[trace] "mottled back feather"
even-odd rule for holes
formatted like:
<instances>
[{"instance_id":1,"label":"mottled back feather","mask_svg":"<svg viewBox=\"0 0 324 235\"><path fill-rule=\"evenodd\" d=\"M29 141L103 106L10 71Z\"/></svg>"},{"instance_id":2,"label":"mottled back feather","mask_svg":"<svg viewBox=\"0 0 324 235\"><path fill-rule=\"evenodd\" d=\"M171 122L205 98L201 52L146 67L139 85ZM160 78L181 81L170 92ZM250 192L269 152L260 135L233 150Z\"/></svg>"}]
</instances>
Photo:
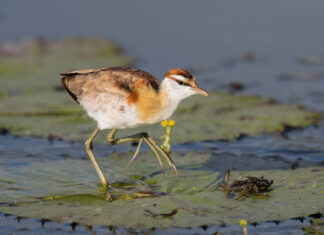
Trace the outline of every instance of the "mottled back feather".
<instances>
[{"instance_id":1,"label":"mottled back feather","mask_svg":"<svg viewBox=\"0 0 324 235\"><path fill-rule=\"evenodd\" d=\"M107 68L94 70L83 70L66 73L61 74L61 82L63 86L74 100L79 103L80 96L81 97L91 93L110 93L125 97L126 98L131 95L134 89L135 85L138 81L145 81L145 85L152 87L157 93L159 90L159 81L152 75L142 70L136 68L118 67Z\"/></svg>"}]
</instances>

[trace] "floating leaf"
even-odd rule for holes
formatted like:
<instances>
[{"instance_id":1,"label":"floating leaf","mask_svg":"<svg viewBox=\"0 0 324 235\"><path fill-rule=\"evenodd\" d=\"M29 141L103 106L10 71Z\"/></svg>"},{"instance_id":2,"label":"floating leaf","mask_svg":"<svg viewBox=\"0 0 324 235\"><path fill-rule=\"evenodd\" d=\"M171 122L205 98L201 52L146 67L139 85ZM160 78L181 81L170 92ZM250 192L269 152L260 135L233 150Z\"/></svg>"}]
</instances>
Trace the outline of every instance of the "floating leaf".
<instances>
[{"instance_id":1,"label":"floating leaf","mask_svg":"<svg viewBox=\"0 0 324 235\"><path fill-rule=\"evenodd\" d=\"M306 235L323 235L324 233L324 219L313 219L310 221L311 225L307 227L304 227L303 229Z\"/></svg>"},{"instance_id":2,"label":"floating leaf","mask_svg":"<svg viewBox=\"0 0 324 235\"><path fill-rule=\"evenodd\" d=\"M119 65L126 65L130 63L130 59L120 55L118 48L107 40L101 39L75 39L64 39L54 42L42 39L31 41L25 44L16 46L17 50L5 56L0 57L0 101L0 128L6 128L16 135L30 135L57 138L63 138L67 140L86 140L97 124L89 118L79 105L74 102L62 88L59 81L59 73L82 69L107 67ZM211 92L209 97L194 96L189 98L182 103L173 117L178 124L173 128L172 143L222 139L233 139L243 134L256 135L265 132L282 132L287 127L305 127L318 121L321 116L317 113L300 109L299 106L287 104L277 104L272 100L249 95L233 95L223 92ZM156 139L163 135L163 128L157 124L148 127L122 131L118 134L123 136L138 132L147 131ZM97 137L96 141L103 143L107 140L102 135Z\"/></svg>"},{"instance_id":3,"label":"floating leaf","mask_svg":"<svg viewBox=\"0 0 324 235\"><path fill-rule=\"evenodd\" d=\"M112 189L112 195L122 195L111 203L103 197L99 189L97 176L89 161L85 159L71 158L55 158L51 160L35 157L29 157L20 167L14 164L0 170L0 211L25 217L40 217L57 221L72 222L91 225L112 225L120 227L148 228L152 227L161 228L167 228L171 226L192 227L224 223L229 224L237 224L240 218L244 218L249 222L257 222L275 220L282 220L294 217L306 216L323 210L323 202L324 176L322 172L314 171L310 168L294 170L232 171L231 180L249 176L264 177L274 180L268 201L255 198L248 198L243 201L228 199L219 188L223 180L225 172L218 172L204 166L212 166L217 157L204 153L189 153L183 157L179 155L175 157L179 170L180 177L173 177L169 170L166 177L159 171L157 162L152 153L148 153L140 156L129 169L129 176L121 176L120 173L129 160L130 154L113 154L105 158L100 158L100 163L109 180L114 183L114 187L130 185L132 189L128 192L153 192L141 198L132 199L132 197ZM315 178L318 186L312 187ZM145 182L147 180L155 183L150 184ZM130 190L127 186L122 190Z\"/></svg>"}]
</instances>

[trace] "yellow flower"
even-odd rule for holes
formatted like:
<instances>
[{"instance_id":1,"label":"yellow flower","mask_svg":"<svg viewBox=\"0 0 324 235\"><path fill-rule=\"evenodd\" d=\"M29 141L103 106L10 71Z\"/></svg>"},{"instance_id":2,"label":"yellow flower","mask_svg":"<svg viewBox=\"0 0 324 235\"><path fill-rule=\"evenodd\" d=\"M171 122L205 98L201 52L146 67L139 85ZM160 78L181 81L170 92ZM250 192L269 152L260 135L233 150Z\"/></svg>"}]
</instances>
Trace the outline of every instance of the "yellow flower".
<instances>
[{"instance_id":1,"label":"yellow flower","mask_svg":"<svg viewBox=\"0 0 324 235\"><path fill-rule=\"evenodd\" d=\"M165 120L161 122L161 124L164 128L165 127L168 125L168 121L166 120Z\"/></svg>"},{"instance_id":2,"label":"yellow flower","mask_svg":"<svg viewBox=\"0 0 324 235\"><path fill-rule=\"evenodd\" d=\"M241 219L240 222L240 226L245 227L247 226L247 221L245 219Z\"/></svg>"},{"instance_id":3,"label":"yellow flower","mask_svg":"<svg viewBox=\"0 0 324 235\"><path fill-rule=\"evenodd\" d=\"M172 127L175 125L175 120L169 120L168 124L171 128Z\"/></svg>"},{"instance_id":4,"label":"yellow flower","mask_svg":"<svg viewBox=\"0 0 324 235\"><path fill-rule=\"evenodd\" d=\"M166 128L166 135L161 136L160 139L164 139L164 143L161 146L161 148L165 150L168 154L170 151L170 145L169 143L171 135L171 130L174 125L175 125L175 121L173 120L165 120L161 122L161 125Z\"/></svg>"},{"instance_id":5,"label":"yellow flower","mask_svg":"<svg viewBox=\"0 0 324 235\"><path fill-rule=\"evenodd\" d=\"M247 221L245 219L241 219L239 223L240 223L240 225L243 229L243 234L246 235L247 235L247 226L246 228L247 224Z\"/></svg>"}]
</instances>

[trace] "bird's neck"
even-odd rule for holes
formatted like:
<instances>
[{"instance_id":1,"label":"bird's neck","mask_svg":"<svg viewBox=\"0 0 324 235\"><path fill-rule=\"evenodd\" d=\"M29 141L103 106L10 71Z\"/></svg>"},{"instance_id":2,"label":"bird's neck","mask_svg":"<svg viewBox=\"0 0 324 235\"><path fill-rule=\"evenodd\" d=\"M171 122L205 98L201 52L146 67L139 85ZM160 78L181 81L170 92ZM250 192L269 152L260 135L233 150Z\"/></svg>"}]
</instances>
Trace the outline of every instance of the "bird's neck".
<instances>
[{"instance_id":1,"label":"bird's neck","mask_svg":"<svg viewBox=\"0 0 324 235\"><path fill-rule=\"evenodd\" d=\"M160 88L159 95L160 95L164 105L163 110L163 115L162 120L169 118L174 112L175 111L182 100L190 96L191 94L184 92L180 89L179 88L176 82L170 79L165 78L162 82L160 86Z\"/></svg>"},{"instance_id":2,"label":"bird's neck","mask_svg":"<svg viewBox=\"0 0 324 235\"><path fill-rule=\"evenodd\" d=\"M142 88L138 91L136 96L137 98L136 106L138 111L138 117L142 122L146 124L151 123L155 123L162 120L168 119L174 112L177 108L181 101L187 97L195 93L188 87L180 87L175 81L166 78L162 82L157 93L152 87L146 87Z\"/></svg>"}]
</instances>

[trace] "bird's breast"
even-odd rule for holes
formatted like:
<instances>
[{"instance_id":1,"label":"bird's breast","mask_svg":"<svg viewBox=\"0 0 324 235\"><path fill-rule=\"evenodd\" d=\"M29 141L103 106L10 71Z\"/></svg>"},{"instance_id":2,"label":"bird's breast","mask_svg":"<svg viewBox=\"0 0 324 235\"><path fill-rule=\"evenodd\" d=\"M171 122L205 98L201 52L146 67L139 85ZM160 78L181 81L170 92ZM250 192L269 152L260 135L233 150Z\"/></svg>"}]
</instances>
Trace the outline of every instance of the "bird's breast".
<instances>
[{"instance_id":1,"label":"bird's breast","mask_svg":"<svg viewBox=\"0 0 324 235\"><path fill-rule=\"evenodd\" d=\"M134 89L134 90L129 96L127 99L128 104L130 105L134 105L136 107L137 115L138 120L143 123L152 123L160 121L166 106L166 103L164 98L164 94L160 92L158 92L153 88L149 86L142 86L142 87L138 89Z\"/></svg>"}]
</instances>

